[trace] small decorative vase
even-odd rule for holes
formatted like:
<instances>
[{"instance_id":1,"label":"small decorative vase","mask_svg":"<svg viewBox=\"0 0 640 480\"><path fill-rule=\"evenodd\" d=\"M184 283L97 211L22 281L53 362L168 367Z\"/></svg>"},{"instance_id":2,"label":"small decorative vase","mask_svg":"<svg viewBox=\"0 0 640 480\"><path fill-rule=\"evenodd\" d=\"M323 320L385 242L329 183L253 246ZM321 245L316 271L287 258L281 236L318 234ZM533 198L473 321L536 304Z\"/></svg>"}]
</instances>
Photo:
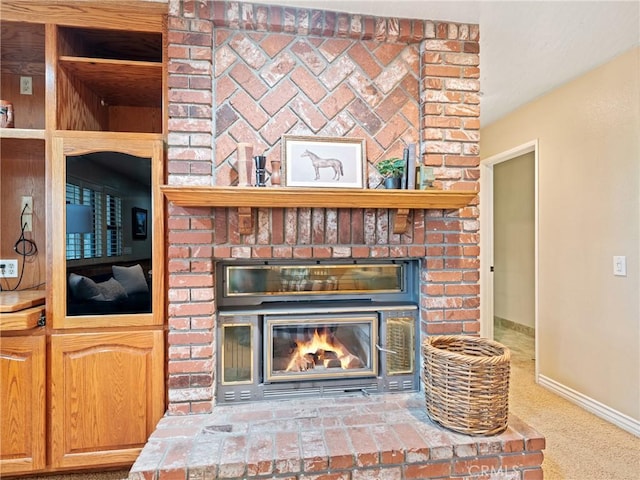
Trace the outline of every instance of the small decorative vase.
<instances>
[{"instance_id":1,"label":"small decorative vase","mask_svg":"<svg viewBox=\"0 0 640 480\"><path fill-rule=\"evenodd\" d=\"M0 128L10 128L14 127L14 114L13 105L11 102L4 100L0 100Z\"/></svg>"},{"instance_id":2,"label":"small decorative vase","mask_svg":"<svg viewBox=\"0 0 640 480\"><path fill-rule=\"evenodd\" d=\"M256 171L256 186L261 187L266 187L266 156L260 155L256 155L258 156L254 156L255 167Z\"/></svg>"},{"instance_id":3,"label":"small decorative vase","mask_svg":"<svg viewBox=\"0 0 640 480\"><path fill-rule=\"evenodd\" d=\"M251 186L252 172L252 161L253 145L249 143L238 143L237 150L237 161L236 166L238 177L238 186Z\"/></svg>"},{"instance_id":4,"label":"small decorative vase","mask_svg":"<svg viewBox=\"0 0 640 480\"><path fill-rule=\"evenodd\" d=\"M281 160L271 160L271 174L270 178L272 186L277 187L281 186Z\"/></svg>"},{"instance_id":5,"label":"small decorative vase","mask_svg":"<svg viewBox=\"0 0 640 480\"><path fill-rule=\"evenodd\" d=\"M384 179L384 185L386 189L400 189L401 178L399 177L388 177Z\"/></svg>"}]
</instances>

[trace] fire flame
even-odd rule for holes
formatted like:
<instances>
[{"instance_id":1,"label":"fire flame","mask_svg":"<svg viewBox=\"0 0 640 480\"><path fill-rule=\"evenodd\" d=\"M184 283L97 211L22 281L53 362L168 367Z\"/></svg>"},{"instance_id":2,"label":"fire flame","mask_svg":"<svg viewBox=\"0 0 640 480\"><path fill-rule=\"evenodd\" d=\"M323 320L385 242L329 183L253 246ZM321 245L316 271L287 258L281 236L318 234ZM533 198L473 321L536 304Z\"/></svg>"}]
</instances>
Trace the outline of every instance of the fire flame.
<instances>
[{"instance_id":1,"label":"fire flame","mask_svg":"<svg viewBox=\"0 0 640 480\"><path fill-rule=\"evenodd\" d=\"M304 371L316 367L316 360L320 362L324 362L325 366L330 367L337 366L334 363L338 361L342 369L351 369L364 367L362 360L356 356L350 353L348 349L340 342L336 339L331 337L330 332L325 328L321 333L316 328L311 339L303 341L296 341L296 348L285 371Z\"/></svg>"}]
</instances>

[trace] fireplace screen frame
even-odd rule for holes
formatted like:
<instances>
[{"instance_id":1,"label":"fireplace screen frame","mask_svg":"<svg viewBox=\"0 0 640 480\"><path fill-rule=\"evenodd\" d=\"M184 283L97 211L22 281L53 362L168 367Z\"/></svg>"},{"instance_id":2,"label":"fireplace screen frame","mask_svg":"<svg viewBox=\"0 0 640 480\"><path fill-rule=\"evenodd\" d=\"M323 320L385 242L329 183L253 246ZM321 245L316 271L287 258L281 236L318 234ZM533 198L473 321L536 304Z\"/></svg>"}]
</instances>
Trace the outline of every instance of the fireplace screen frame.
<instances>
[{"instance_id":1,"label":"fireplace screen frame","mask_svg":"<svg viewBox=\"0 0 640 480\"><path fill-rule=\"evenodd\" d=\"M216 321L215 398L221 404L304 397L313 398L345 394L366 394L419 391L421 386L419 362L421 330L419 326L419 296L420 288L418 259L368 259L358 260L280 260L228 259L216 263L216 278L224 279L216 284ZM334 324L337 317L346 319L371 318L372 341L370 370L350 372L334 367L339 373L331 376L287 375L283 377L268 375L271 368L266 366L266 355L268 351L267 319L281 318L288 323L295 322L302 318L311 318L316 324L321 317ZM257 291L253 290L229 292L225 290L232 276L226 277L229 269L236 272L262 271L277 276L287 284L287 272L305 272L301 280L328 282L338 271L343 272L336 289L295 291L289 288L270 288ZM380 284L371 272L382 271L385 283L390 276L383 273L397 272L397 288L379 288ZM352 280L363 280L362 286L354 289L348 287ZM332 368L329 361L318 370ZM351 352L359 357L361 352ZM324 360L330 360L331 353Z\"/></svg>"},{"instance_id":2,"label":"fireplace screen frame","mask_svg":"<svg viewBox=\"0 0 640 480\"><path fill-rule=\"evenodd\" d=\"M337 300L400 302L415 301L419 287L417 279L417 265L415 261L407 259L382 260L378 259L348 260L307 260L301 261L279 260L253 260L237 259L216 263L216 278L220 280L216 287L216 297L218 308L222 310L235 307L261 306L271 303L310 301L320 302L324 301L333 302Z\"/></svg>"},{"instance_id":3,"label":"fireplace screen frame","mask_svg":"<svg viewBox=\"0 0 640 480\"><path fill-rule=\"evenodd\" d=\"M295 381L357 377L374 377L378 375L378 351L376 347L378 336L378 315L372 312L359 314L321 314L300 316L296 315L264 315L264 322L263 349L264 379L265 383L284 381L288 382ZM366 346L368 357L365 368L331 370L320 373L313 371L276 373L273 368L274 352L274 327L281 327L309 329L316 327L340 326L347 327L365 324L368 328L368 342Z\"/></svg>"}]
</instances>

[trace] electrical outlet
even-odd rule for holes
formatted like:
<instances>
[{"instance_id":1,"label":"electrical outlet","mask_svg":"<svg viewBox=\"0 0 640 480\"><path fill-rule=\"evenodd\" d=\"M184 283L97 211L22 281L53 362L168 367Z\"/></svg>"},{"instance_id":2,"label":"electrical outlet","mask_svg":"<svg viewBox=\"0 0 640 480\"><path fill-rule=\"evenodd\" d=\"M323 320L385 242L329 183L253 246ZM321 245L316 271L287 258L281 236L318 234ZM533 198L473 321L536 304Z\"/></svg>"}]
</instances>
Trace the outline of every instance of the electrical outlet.
<instances>
[{"instance_id":1,"label":"electrical outlet","mask_svg":"<svg viewBox=\"0 0 640 480\"><path fill-rule=\"evenodd\" d=\"M25 214L33 214L33 197L31 196L22 196L21 199L21 211Z\"/></svg>"},{"instance_id":2,"label":"electrical outlet","mask_svg":"<svg viewBox=\"0 0 640 480\"><path fill-rule=\"evenodd\" d=\"M32 215L30 214L24 214L22 217L22 223L23 231L26 232L31 232L33 228L32 221Z\"/></svg>"},{"instance_id":3,"label":"electrical outlet","mask_svg":"<svg viewBox=\"0 0 640 480\"><path fill-rule=\"evenodd\" d=\"M25 76L21 76L20 79L20 94L27 95L32 95L32 77Z\"/></svg>"},{"instance_id":4,"label":"electrical outlet","mask_svg":"<svg viewBox=\"0 0 640 480\"><path fill-rule=\"evenodd\" d=\"M6 260L0 259L0 278L18 278L18 261L14 259L15 260Z\"/></svg>"}]
</instances>

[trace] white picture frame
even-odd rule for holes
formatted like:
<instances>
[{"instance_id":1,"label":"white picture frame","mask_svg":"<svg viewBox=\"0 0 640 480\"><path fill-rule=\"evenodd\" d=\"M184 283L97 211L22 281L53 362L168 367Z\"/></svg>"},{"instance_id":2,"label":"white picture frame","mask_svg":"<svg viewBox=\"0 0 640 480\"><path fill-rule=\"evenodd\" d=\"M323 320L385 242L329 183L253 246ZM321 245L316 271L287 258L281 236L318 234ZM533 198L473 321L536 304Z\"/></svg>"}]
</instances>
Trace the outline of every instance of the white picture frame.
<instances>
[{"instance_id":1,"label":"white picture frame","mask_svg":"<svg viewBox=\"0 0 640 480\"><path fill-rule=\"evenodd\" d=\"M366 169L365 148L365 140L361 138L343 138L285 135L282 139L282 161L284 185L288 187L321 187L361 189L365 188Z\"/></svg>"}]
</instances>

